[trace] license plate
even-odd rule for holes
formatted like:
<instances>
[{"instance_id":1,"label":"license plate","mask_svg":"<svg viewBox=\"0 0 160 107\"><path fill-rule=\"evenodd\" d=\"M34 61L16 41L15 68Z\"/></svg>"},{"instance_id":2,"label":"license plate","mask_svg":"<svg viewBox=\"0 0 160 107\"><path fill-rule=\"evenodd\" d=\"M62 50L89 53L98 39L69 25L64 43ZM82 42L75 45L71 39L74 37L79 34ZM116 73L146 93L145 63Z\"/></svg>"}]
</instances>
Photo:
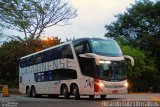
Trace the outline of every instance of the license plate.
<instances>
[{"instance_id":1,"label":"license plate","mask_svg":"<svg viewBox=\"0 0 160 107\"><path fill-rule=\"evenodd\" d=\"M112 93L114 94L118 93L118 90L113 90Z\"/></svg>"}]
</instances>

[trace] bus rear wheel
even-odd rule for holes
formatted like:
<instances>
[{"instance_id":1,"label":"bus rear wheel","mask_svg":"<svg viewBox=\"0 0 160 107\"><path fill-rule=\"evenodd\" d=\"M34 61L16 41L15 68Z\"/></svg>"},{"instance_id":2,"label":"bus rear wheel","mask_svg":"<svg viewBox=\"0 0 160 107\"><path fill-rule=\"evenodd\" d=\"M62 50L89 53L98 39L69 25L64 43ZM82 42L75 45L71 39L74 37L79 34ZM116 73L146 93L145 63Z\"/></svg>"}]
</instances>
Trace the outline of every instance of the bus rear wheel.
<instances>
[{"instance_id":1,"label":"bus rear wheel","mask_svg":"<svg viewBox=\"0 0 160 107\"><path fill-rule=\"evenodd\" d=\"M32 87L31 90L31 96L33 97L37 97L36 91L35 87Z\"/></svg>"},{"instance_id":2,"label":"bus rear wheel","mask_svg":"<svg viewBox=\"0 0 160 107\"><path fill-rule=\"evenodd\" d=\"M36 98L37 97L41 97L41 95L36 93L36 90L34 86L31 88L31 96Z\"/></svg>"},{"instance_id":3,"label":"bus rear wheel","mask_svg":"<svg viewBox=\"0 0 160 107\"><path fill-rule=\"evenodd\" d=\"M101 99L105 99L106 97L106 95L100 95Z\"/></svg>"},{"instance_id":4,"label":"bus rear wheel","mask_svg":"<svg viewBox=\"0 0 160 107\"><path fill-rule=\"evenodd\" d=\"M31 92L29 87L27 87L26 90L26 95L29 97L31 97Z\"/></svg>"},{"instance_id":5,"label":"bus rear wheel","mask_svg":"<svg viewBox=\"0 0 160 107\"><path fill-rule=\"evenodd\" d=\"M73 88L73 94L75 99L77 100L81 99L80 98L79 90L77 85L74 85Z\"/></svg>"},{"instance_id":6,"label":"bus rear wheel","mask_svg":"<svg viewBox=\"0 0 160 107\"><path fill-rule=\"evenodd\" d=\"M62 90L62 94L63 94L65 99L68 99L69 98L69 94L68 89L66 85L63 85Z\"/></svg>"}]
</instances>

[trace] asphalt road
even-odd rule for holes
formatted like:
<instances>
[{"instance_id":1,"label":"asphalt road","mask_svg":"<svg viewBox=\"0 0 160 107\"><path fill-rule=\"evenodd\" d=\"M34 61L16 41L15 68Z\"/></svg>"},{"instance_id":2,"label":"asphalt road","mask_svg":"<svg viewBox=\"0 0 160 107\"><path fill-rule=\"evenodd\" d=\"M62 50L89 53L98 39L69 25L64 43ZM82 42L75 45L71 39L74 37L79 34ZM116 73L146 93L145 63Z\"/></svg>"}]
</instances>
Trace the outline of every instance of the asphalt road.
<instances>
[{"instance_id":1,"label":"asphalt road","mask_svg":"<svg viewBox=\"0 0 160 107\"><path fill-rule=\"evenodd\" d=\"M160 101L160 93L152 94L145 94L141 93L137 94L133 93L135 94L118 95L108 95L105 100L101 100L99 96L97 96L93 99L89 99L89 97L87 96L81 96L81 99L79 100L74 100L72 96L70 99L64 99L63 96L61 96L58 98L48 98L47 96L43 96L40 98L31 98L24 95L10 95L10 97L0 97L0 107L103 107L107 105L105 104L109 102L124 101ZM160 105L158 106L160 107Z\"/></svg>"}]
</instances>

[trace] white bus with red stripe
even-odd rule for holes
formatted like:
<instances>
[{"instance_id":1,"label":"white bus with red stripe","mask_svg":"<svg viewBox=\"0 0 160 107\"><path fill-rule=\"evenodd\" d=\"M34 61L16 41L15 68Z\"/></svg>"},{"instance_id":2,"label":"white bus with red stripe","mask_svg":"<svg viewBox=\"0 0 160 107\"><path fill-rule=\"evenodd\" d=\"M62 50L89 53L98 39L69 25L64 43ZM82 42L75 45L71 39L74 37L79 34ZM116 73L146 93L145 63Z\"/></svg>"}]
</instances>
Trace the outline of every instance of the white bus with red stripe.
<instances>
[{"instance_id":1,"label":"white bus with red stripe","mask_svg":"<svg viewBox=\"0 0 160 107\"><path fill-rule=\"evenodd\" d=\"M58 97L59 95L63 95L66 99L73 95L75 99L79 99L81 95L86 95L93 99L95 95L100 95L101 98L105 98L109 94L126 94L127 92L128 85L127 81L127 77L125 67L125 57L131 59L131 64L134 65L134 61L132 57L123 55L119 46L115 40L104 38L83 38L75 40L69 42L58 45L23 57L20 59L19 76L19 90L21 93L25 93L29 96L33 97L37 97L42 95L46 95L54 97Z\"/></svg>"}]
</instances>

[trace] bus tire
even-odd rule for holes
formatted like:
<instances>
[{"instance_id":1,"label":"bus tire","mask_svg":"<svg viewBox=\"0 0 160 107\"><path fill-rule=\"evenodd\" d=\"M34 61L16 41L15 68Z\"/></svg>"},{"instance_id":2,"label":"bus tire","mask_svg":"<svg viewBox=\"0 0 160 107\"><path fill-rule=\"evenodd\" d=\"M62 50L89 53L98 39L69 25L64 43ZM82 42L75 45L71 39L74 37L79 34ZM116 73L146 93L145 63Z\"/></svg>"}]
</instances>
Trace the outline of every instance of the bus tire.
<instances>
[{"instance_id":1,"label":"bus tire","mask_svg":"<svg viewBox=\"0 0 160 107\"><path fill-rule=\"evenodd\" d=\"M31 88L31 96L33 97L37 97L36 90L34 86Z\"/></svg>"},{"instance_id":2,"label":"bus tire","mask_svg":"<svg viewBox=\"0 0 160 107\"><path fill-rule=\"evenodd\" d=\"M64 95L64 98L67 99L69 98L69 94L68 89L66 85L63 85L62 88L62 95Z\"/></svg>"},{"instance_id":3,"label":"bus tire","mask_svg":"<svg viewBox=\"0 0 160 107\"><path fill-rule=\"evenodd\" d=\"M79 89L77 85L74 85L73 88L73 94L75 99L78 100L80 99Z\"/></svg>"},{"instance_id":4,"label":"bus tire","mask_svg":"<svg viewBox=\"0 0 160 107\"><path fill-rule=\"evenodd\" d=\"M106 95L100 95L101 99L105 99L106 97Z\"/></svg>"},{"instance_id":5,"label":"bus tire","mask_svg":"<svg viewBox=\"0 0 160 107\"><path fill-rule=\"evenodd\" d=\"M90 100L91 99L94 99L94 95L89 95Z\"/></svg>"},{"instance_id":6,"label":"bus tire","mask_svg":"<svg viewBox=\"0 0 160 107\"><path fill-rule=\"evenodd\" d=\"M26 95L29 97L31 97L31 91L28 85L26 88Z\"/></svg>"}]
</instances>

